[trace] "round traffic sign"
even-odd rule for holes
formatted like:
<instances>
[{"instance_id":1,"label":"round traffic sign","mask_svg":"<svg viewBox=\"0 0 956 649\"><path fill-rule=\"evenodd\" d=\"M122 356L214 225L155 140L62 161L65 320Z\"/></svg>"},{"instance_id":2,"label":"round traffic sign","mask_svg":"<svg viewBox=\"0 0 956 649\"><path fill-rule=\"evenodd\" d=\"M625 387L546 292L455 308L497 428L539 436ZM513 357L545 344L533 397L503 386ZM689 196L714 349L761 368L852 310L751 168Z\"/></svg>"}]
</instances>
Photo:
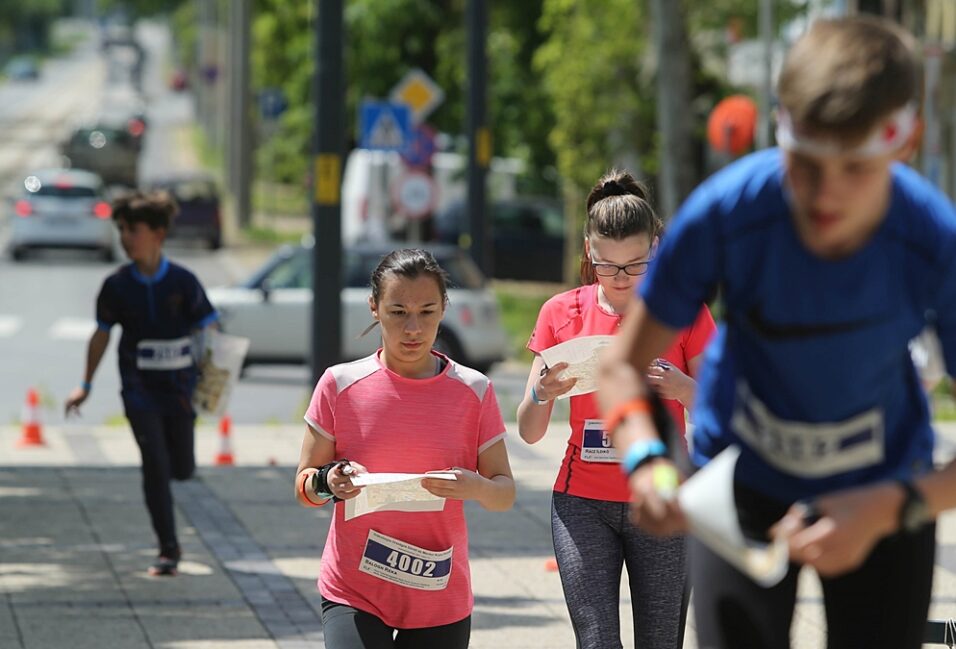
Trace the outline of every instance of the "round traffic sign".
<instances>
[{"instance_id":1,"label":"round traffic sign","mask_svg":"<svg viewBox=\"0 0 956 649\"><path fill-rule=\"evenodd\" d=\"M393 201L398 211L410 219L423 219L431 213L435 206L437 198L437 188L435 183L428 173L413 169L408 170L397 179L393 187Z\"/></svg>"}]
</instances>

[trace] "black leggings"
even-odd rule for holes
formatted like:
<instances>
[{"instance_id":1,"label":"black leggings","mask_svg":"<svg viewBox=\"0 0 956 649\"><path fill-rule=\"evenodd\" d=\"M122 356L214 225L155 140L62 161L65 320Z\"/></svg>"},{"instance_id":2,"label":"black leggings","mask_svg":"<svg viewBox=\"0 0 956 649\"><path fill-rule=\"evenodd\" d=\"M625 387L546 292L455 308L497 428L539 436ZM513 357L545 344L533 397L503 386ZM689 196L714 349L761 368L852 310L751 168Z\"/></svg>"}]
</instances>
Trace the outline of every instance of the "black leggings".
<instances>
[{"instance_id":1,"label":"black leggings","mask_svg":"<svg viewBox=\"0 0 956 649\"><path fill-rule=\"evenodd\" d=\"M396 629L387 625L376 615L321 597L321 613L325 645L329 649L467 649L470 639L471 617L446 625L413 629Z\"/></svg>"},{"instance_id":2,"label":"black leggings","mask_svg":"<svg viewBox=\"0 0 956 649\"><path fill-rule=\"evenodd\" d=\"M178 556L180 551L176 533L170 479L185 480L191 478L195 469L194 440L194 415L167 416L157 413L132 411L126 412L142 457L142 484L146 502L153 528L159 540L160 553L166 556Z\"/></svg>"},{"instance_id":3,"label":"black leggings","mask_svg":"<svg viewBox=\"0 0 956 649\"><path fill-rule=\"evenodd\" d=\"M878 543L862 566L851 573L833 578L821 578L827 624L828 649L920 649L931 597L935 547L935 527L933 523L916 534L895 534ZM784 581L771 588L762 588L728 564L697 540L690 542L690 573L694 590L696 626L699 649L788 649L800 567L793 563ZM743 531L751 538L765 538L767 529L785 513L788 506L770 501L738 485L735 491Z\"/></svg>"}]
</instances>

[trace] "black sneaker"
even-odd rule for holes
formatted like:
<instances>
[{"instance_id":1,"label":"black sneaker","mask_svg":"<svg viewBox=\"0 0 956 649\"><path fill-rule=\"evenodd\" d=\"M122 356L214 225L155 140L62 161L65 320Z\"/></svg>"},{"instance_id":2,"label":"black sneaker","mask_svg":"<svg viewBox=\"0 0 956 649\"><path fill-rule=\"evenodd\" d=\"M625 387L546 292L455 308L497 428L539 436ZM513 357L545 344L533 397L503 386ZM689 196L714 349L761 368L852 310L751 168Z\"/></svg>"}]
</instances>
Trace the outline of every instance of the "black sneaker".
<instances>
[{"instance_id":1,"label":"black sneaker","mask_svg":"<svg viewBox=\"0 0 956 649\"><path fill-rule=\"evenodd\" d=\"M149 568L148 572L150 576L175 576L177 572L179 557L171 557L160 555Z\"/></svg>"}]
</instances>

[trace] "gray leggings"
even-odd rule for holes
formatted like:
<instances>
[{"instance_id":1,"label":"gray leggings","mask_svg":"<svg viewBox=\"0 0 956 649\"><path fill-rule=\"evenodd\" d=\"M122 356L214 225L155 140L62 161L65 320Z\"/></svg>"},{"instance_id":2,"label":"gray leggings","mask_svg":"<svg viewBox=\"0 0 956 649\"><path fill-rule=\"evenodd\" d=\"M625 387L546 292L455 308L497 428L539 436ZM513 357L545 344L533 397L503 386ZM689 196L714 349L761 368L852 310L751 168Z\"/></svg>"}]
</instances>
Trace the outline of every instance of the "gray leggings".
<instances>
[{"instance_id":1,"label":"gray leggings","mask_svg":"<svg viewBox=\"0 0 956 649\"><path fill-rule=\"evenodd\" d=\"M579 649L621 649L619 607L622 564L627 566L632 605L635 647L639 649L678 649L682 646L687 604L685 561L686 551L684 537L660 538L651 536L634 527L628 520L628 504L583 498L555 492L552 501L552 531L554 547L565 597Z\"/></svg>"}]
</instances>

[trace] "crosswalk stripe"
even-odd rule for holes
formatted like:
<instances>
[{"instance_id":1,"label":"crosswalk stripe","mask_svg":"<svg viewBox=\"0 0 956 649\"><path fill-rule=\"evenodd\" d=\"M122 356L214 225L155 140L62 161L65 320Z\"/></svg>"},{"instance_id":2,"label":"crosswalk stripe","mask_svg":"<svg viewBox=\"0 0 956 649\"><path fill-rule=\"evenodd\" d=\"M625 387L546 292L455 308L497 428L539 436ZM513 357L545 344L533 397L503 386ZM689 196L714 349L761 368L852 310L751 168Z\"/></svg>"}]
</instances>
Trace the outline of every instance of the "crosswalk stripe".
<instances>
[{"instance_id":1,"label":"crosswalk stripe","mask_svg":"<svg viewBox=\"0 0 956 649\"><path fill-rule=\"evenodd\" d=\"M22 326L22 319L16 316L0 315L0 337L9 337L14 335Z\"/></svg>"},{"instance_id":2,"label":"crosswalk stripe","mask_svg":"<svg viewBox=\"0 0 956 649\"><path fill-rule=\"evenodd\" d=\"M96 323L93 319L64 317L57 320L48 331L49 338L64 340L87 340L91 335L96 327Z\"/></svg>"}]
</instances>

